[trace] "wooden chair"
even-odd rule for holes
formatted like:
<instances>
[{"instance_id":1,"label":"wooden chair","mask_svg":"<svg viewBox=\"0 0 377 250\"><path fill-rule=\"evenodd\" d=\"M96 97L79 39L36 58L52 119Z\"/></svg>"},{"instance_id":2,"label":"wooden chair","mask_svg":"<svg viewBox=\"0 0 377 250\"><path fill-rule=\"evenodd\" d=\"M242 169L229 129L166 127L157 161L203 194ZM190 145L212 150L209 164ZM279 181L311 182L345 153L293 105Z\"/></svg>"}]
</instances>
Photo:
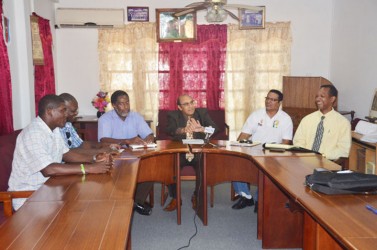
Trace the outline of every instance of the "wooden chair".
<instances>
[{"instance_id":1,"label":"wooden chair","mask_svg":"<svg viewBox=\"0 0 377 250\"><path fill-rule=\"evenodd\" d=\"M12 198L26 198L30 196L34 191L7 191L8 187L8 182L10 175L12 167L13 156L17 137L21 130L17 130L10 134L6 135L0 137L0 153L1 157L0 164L0 225L8 217L9 217L13 214L12 203Z\"/></svg>"},{"instance_id":2,"label":"wooden chair","mask_svg":"<svg viewBox=\"0 0 377 250\"><path fill-rule=\"evenodd\" d=\"M229 127L225 121L225 110L208 110L208 114L218 127L220 131L214 135L211 139L222 140L229 140ZM165 132L167 125L167 114L172 110L159 110L158 117L158 122L156 128L156 140L170 140L173 138ZM196 180L196 175L195 170L193 166L188 165L181 168L180 180ZM167 198L166 188L164 183L162 183L161 198L161 205L162 207ZM210 186L211 192L211 207L213 207L214 195L214 186ZM234 191L232 187L231 200L234 196Z\"/></svg>"}]
</instances>

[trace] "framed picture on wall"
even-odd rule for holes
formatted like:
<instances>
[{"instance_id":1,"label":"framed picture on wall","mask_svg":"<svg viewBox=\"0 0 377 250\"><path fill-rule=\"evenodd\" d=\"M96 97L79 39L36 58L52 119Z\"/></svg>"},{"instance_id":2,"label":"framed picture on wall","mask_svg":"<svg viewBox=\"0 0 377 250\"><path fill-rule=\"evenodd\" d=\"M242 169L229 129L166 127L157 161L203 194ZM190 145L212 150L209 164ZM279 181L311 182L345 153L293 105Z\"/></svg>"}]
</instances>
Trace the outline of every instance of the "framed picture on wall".
<instances>
[{"instance_id":1,"label":"framed picture on wall","mask_svg":"<svg viewBox=\"0 0 377 250\"><path fill-rule=\"evenodd\" d=\"M129 6L131 7L127 7L127 13L128 19L126 19L130 22L148 22L149 20L149 7L139 7Z\"/></svg>"},{"instance_id":2,"label":"framed picture on wall","mask_svg":"<svg viewBox=\"0 0 377 250\"><path fill-rule=\"evenodd\" d=\"M183 9L156 9L156 20L157 28L156 26L157 38L157 42L173 42L196 41L196 30L197 26L196 19L196 12L189 13L182 15L176 18L173 14Z\"/></svg>"},{"instance_id":3,"label":"framed picture on wall","mask_svg":"<svg viewBox=\"0 0 377 250\"><path fill-rule=\"evenodd\" d=\"M257 6L252 9L239 9L239 28L242 29L261 29L265 28L265 6Z\"/></svg>"},{"instance_id":4,"label":"framed picture on wall","mask_svg":"<svg viewBox=\"0 0 377 250\"><path fill-rule=\"evenodd\" d=\"M38 21L38 17L34 15L31 15L30 18L31 29L32 47L32 52L33 64L36 65L44 65L44 57L42 43L40 36L39 26Z\"/></svg>"}]
</instances>

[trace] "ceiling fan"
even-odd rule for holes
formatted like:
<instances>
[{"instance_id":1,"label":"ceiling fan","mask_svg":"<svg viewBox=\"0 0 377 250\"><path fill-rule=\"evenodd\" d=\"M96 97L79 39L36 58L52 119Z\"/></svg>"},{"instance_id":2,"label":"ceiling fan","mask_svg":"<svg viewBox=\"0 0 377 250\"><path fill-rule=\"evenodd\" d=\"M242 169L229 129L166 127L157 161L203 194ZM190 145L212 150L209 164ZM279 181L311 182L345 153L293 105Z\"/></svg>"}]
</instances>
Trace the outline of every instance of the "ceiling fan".
<instances>
[{"instance_id":1,"label":"ceiling fan","mask_svg":"<svg viewBox=\"0 0 377 250\"><path fill-rule=\"evenodd\" d=\"M239 22L239 17L227 9L246 9L257 12L261 11L264 8L254 6L238 4L227 4L227 0L206 0L203 2L195 2L190 4L186 6L181 10L173 14L174 16L179 17L186 14L201 10L207 9L207 14L205 17L208 22L221 22L226 19L228 15L235 19Z\"/></svg>"}]
</instances>

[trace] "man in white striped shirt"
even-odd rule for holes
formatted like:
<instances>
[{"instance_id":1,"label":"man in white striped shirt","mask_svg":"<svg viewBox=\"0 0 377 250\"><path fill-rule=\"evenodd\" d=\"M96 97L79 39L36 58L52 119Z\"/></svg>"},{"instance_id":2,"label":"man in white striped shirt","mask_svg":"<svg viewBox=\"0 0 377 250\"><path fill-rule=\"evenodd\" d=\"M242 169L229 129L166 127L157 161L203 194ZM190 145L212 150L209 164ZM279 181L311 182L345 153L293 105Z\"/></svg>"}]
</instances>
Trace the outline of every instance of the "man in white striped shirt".
<instances>
[{"instance_id":1,"label":"man in white striped shirt","mask_svg":"<svg viewBox=\"0 0 377 250\"><path fill-rule=\"evenodd\" d=\"M95 155L86 155L73 152L66 146L60 133L59 128L64 126L66 121L67 113L66 107L63 99L55 95L46 95L40 101L38 107L38 115L19 135L17 139L12 166L12 170L9 181L9 191L13 191L36 190L46 182L50 176L61 175L94 173L106 173L110 168L110 155L102 153ZM22 206L26 199L13 199L13 207L16 211ZM90 164L82 164L85 162L93 162Z\"/></svg>"}]
</instances>

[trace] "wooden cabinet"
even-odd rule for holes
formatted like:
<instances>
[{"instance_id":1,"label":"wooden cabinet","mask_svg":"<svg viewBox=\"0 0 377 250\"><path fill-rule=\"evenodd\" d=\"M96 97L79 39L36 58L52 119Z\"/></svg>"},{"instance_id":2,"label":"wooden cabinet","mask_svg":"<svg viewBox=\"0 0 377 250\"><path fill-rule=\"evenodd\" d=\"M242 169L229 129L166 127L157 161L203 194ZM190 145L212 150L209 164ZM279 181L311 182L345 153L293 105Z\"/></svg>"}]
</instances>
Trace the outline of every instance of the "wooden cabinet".
<instances>
[{"instance_id":1,"label":"wooden cabinet","mask_svg":"<svg viewBox=\"0 0 377 250\"><path fill-rule=\"evenodd\" d=\"M79 135L83 140L88 141L98 141L98 118L95 116L84 116L80 117L76 117L78 118L73 123L73 125L76 129Z\"/></svg>"},{"instance_id":2,"label":"wooden cabinet","mask_svg":"<svg viewBox=\"0 0 377 250\"><path fill-rule=\"evenodd\" d=\"M361 141L360 139L362 135L354 132L352 132L352 144L349 159L349 169L359 172L366 173L371 173L376 174L375 169L377 156L376 149L376 143L369 143ZM366 171L366 166L368 166L368 171Z\"/></svg>"},{"instance_id":3,"label":"wooden cabinet","mask_svg":"<svg viewBox=\"0 0 377 250\"><path fill-rule=\"evenodd\" d=\"M321 85L328 84L332 84L330 81L323 77L312 77L290 76L283 76L283 85L282 89L283 91L284 97L282 105L282 109L291 116L295 132L302 118L307 115L317 110L315 102L315 97Z\"/></svg>"}]
</instances>

